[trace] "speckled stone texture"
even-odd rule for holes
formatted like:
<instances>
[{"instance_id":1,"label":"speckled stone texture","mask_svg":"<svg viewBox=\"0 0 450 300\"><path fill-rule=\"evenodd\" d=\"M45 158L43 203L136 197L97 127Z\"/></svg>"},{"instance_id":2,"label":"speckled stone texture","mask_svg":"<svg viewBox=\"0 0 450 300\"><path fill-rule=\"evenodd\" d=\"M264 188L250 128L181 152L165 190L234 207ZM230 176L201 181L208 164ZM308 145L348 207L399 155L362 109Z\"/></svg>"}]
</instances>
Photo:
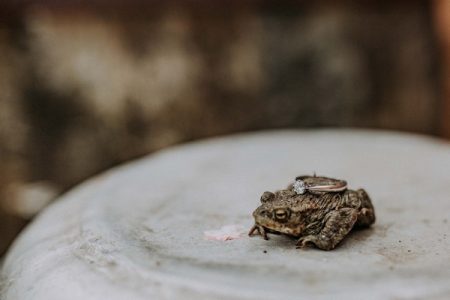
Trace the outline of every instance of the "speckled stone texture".
<instances>
[{"instance_id":1,"label":"speckled stone texture","mask_svg":"<svg viewBox=\"0 0 450 300\"><path fill-rule=\"evenodd\" d=\"M318 131L273 131L208 140L166 150L126 165L94 178L65 195L41 214L22 234L9 251L1 271L1 300L104 299L327 299L331 296L338 299L447 299L450 295L450 184L450 144L437 140L420 136L373 131L322 130ZM346 179L351 188L364 187L371 195L377 214L377 221L371 229L352 232L337 249L328 252L315 249L295 250L295 241L283 236L273 236L269 242L257 237L225 241L205 240L203 232L231 223L249 227L253 224L251 213L257 205L262 191L282 188L298 174L313 173Z\"/></svg>"}]
</instances>

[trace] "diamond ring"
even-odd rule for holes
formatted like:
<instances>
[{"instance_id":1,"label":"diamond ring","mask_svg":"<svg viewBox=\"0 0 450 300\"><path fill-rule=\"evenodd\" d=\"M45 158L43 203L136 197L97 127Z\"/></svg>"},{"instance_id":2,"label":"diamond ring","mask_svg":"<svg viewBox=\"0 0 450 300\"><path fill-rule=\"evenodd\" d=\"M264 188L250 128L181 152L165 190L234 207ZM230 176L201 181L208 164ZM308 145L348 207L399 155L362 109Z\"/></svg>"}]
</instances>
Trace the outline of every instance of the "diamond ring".
<instances>
[{"instance_id":1,"label":"diamond ring","mask_svg":"<svg viewBox=\"0 0 450 300\"><path fill-rule=\"evenodd\" d=\"M292 185L292 189L298 194L303 194L307 191L314 192L339 192L343 191L347 189L347 181L341 180L325 177L320 177L313 175L315 176L300 176L296 177L295 181Z\"/></svg>"}]
</instances>

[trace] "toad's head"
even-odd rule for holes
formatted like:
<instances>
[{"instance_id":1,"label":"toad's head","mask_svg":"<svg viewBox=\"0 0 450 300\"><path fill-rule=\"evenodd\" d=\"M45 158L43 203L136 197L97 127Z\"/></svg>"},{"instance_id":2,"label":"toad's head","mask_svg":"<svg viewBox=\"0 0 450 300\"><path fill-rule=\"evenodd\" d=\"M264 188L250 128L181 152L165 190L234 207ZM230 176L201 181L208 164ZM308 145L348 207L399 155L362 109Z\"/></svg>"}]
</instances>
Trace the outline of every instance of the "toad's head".
<instances>
[{"instance_id":1,"label":"toad's head","mask_svg":"<svg viewBox=\"0 0 450 300\"><path fill-rule=\"evenodd\" d=\"M300 208L301 206L299 202L300 200L296 193L291 190L282 190L275 193L269 192L264 192L261 197L261 204L253 213L256 225L261 226L270 231L282 233L294 236L300 236L306 225L302 217Z\"/></svg>"}]
</instances>

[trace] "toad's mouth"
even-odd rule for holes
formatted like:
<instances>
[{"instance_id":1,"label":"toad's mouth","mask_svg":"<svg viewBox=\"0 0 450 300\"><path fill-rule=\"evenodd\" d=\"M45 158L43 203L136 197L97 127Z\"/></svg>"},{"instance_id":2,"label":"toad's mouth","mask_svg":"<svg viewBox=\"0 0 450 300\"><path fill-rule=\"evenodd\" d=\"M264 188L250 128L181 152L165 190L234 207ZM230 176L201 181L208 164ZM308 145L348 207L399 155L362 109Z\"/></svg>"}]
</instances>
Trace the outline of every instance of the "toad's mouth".
<instances>
[{"instance_id":1,"label":"toad's mouth","mask_svg":"<svg viewBox=\"0 0 450 300\"><path fill-rule=\"evenodd\" d=\"M265 239L267 240L268 238L267 233L273 234L283 234L291 236L298 237L302 235L303 228L299 226L292 228L284 225L283 227L282 225L272 222L261 222L261 220L258 221L260 222L255 222L255 225L250 229L249 234L251 236L256 232L260 235Z\"/></svg>"}]
</instances>

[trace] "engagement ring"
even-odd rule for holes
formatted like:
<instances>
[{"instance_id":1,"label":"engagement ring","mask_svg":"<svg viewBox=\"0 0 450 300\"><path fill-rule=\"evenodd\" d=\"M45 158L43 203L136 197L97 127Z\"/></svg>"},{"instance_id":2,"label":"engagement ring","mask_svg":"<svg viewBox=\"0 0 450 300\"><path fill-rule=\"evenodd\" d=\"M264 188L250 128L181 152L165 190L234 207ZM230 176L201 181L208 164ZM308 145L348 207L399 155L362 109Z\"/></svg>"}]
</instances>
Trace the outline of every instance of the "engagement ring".
<instances>
[{"instance_id":1,"label":"engagement ring","mask_svg":"<svg viewBox=\"0 0 450 300\"><path fill-rule=\"evenodd\" d=\"M303 194L307 191L316 192L339 192L343 191L347 189L347 181L341 180L325 177L309 176L297 176L291 188L299 195Z\"/></svg>"}]
</instances>

